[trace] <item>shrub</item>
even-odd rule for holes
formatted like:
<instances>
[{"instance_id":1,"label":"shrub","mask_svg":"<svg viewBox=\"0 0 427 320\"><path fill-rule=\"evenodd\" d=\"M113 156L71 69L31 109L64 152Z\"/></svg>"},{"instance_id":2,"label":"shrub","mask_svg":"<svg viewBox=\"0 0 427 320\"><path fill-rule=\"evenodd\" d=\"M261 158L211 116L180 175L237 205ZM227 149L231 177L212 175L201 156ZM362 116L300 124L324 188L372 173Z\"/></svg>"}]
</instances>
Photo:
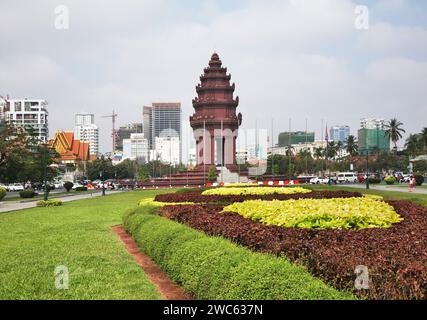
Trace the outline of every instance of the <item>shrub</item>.
<instances>
[{"instance_id":1,"label":"shrub","mask_svg":"<svg viewBox=\"0 0 427 320\"><path fill-rule=\"evenodd\" d=\"M233 188L216 188L207 190L201 193L204 195L258 195L279 194L289 194L306 193L310 193L313 191L311 190L299 187L235 187Z\"/></svg>"},{"instance_id":2,"label":"shrub","mask_svg":"<svg viewBox=\"0 0 427 320\"><path fill-rule=\"evenodd\" d=\"M420 174L415 174L414 177L416 181L416 185L419 186L421 186L424 182L424 177Z\"/></svg>"},{"instance_id":3,"label":"shrub","mask_svg":"<svg viewBox=\"0 0 427 320\"><path fill-rule=\"evenodd\" d=\"M169 276L175 282L182 285L184 289L198 299L269 299L273 300L282 299L354 299L354 295L344 292L340 292L314 277L301 267L291 264L287 259L266 254L256 253L236 245L227 240L216 237L211 237L184 225L171 221L152 213L157 212L155 207L148 206L126 212L123 219L126 230L131 233L143 252L150 256Z\"/></svg>"},{"instance_id":4,"label":"shrub","mask_svg":"<svg viewBox=\"0 0 427 320\"><path fill-rule=\"evenodd\" d=\"M370 177L368 180L370 184L379 184L381 183L381 179L376 177Z\"/></svg>"},{"instance_id":5,"label":"shrub","mask_svg":"<svg viewBox=\"0 0 427 320\"><path fill-rule=\"evenodd\" d=\"M427 278L427 265L420 262L420 257L427 256L427 208L415 204L409 201L388 201L404 219L401 223L395 224L390 228L369 228L361 230L318 230L298 228L288 228L264 225L232 213L221 213L222 205L190 205L164 206L160 210L162 216L203 232L208 235L222 237L258 252L268 252L278 256L284 255L290 260L303 265L315 276L322 279L340 290L354 290L355 266L362 264L369 267L369 275L372 285L369 290L357 290L356 294L370 299L391 300L414 299L425 300L427 296L426 288Z\"/></svg>"},{"instance_id":6,"label":"shrub","mask_svg":"<svg viewBox=\"0 0 427 320\"><path fill-rule=\"evenodd\" d=\"M398 180L393 176L389 176L387 177L383 180L387 183L385 184L392 185Z\"/></svg>"},{"instance_id":7,"label":"shrub","mask_svg":"<svg viewBox=\"0 0 427 320\"><path fill-rule=\"evenodd\" d=\"M19 192L20 197L23 198L32 198L36 196L38 194L34 191L35 190L30 189L26 190Z\"/></svg>"},{"instance_id":8,"label":"shrub","mask_svg":"<svg viewBox=\"0 0 427 320\"><path fill-rule=\"evenodd\" d=\"M340 191L313 191L309 193L283 194L253 195L204 195L199 191L192 191L194 192L161 194L156 195L155 200L161 202L181 203L185 202L202 203L227 203L242 202L248 200L262 199L263 200L275 200L273 199L282 200L310 198L318 199L325 198L339 198L362 197L362 194L358 192Z\"/></svg>"},{"instance_id":9,"label":"shrub","mask_svg":"<svg viewBox=\"0 0 427 320\"><path fill-rule=\"evenodd\" d=\"M72 182L66 181L68 182L63 183L65 184L63 185L67 192L71 192L70 191L74 185Z\"/></svg>"},{"instance_id":10,"label":"shrub","mask_svg":"<svg viewBox=\"0 0 427 320\"><path fill-rule=\"evenodd\" d=\"M87 187L83 186L81 187L79 187L75 188L75 191L86 191L89 189Z\"/></svg>"},{"instance_id":11,"label":"shrub","mask_svg":"<svg viewBox=\"0 0 427 320\"><path fill-rule=\"evenodd\" d=\"M50 200L44 201L44 200L42 201L38 201L36 204L37 207L47 207L62 206L63 204L64 203L60 200Z\"/></svg>"},{"instance_id":12,"label":"shrub","mask_svg":"<svg viewBox=\"0 0 427 320\"><path fill-rule=\"evenodd\" d=\"M2 187L0 187L0 201L5 197L7 192L6 193L6 189Z\"/></svg>"},{"instance_id":13,"label":"shrub","mask_svg":"<svg viewBox=\"0 0 427 320\"><path fill-rule=\"evenodd\" d=\"M208 178L207 176L208 181L213 182L217 180L217 176L216 169L214 166L210 166L208 170Z\"/></svg>"},{"instance_id":14,"label":"shrub","mask_svg":"<svg viewBox=\"0 0 427 320\"><path fill-rule=\"evenodd\" d=\"M358 197L360 198L332 199L303 199L283 201L273 200L274 201L253 200L237 203L224 207L223 212L234 212L241 215L245 218L260 222L264 224L273 225L291 228L291 227L317 229L358 229L380 227L385 228L390 226L403 220L394 210L392 206L383 201L371 198Z\"/></svg>"}]
</instances>

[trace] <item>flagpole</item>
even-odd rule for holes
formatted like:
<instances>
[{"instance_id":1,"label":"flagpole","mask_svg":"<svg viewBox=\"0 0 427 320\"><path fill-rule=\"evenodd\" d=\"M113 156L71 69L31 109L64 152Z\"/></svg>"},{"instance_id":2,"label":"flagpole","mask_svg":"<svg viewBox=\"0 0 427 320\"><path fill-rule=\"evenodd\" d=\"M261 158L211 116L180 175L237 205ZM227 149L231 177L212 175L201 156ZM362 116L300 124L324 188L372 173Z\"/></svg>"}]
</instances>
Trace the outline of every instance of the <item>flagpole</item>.
<instances>
[{"instance_id":1,"label":"flagpole","mask_svg":"<svg viewBox=\"0 0 427 320\"><path fill-rule=\"evenodd\" d=\"M205 136L206 130L206 120L204 120L203 140L203 157L204 175L204 184L206 187L206 159L205 155L206 151L206 134Z\"/></svg>"}]
</instances>

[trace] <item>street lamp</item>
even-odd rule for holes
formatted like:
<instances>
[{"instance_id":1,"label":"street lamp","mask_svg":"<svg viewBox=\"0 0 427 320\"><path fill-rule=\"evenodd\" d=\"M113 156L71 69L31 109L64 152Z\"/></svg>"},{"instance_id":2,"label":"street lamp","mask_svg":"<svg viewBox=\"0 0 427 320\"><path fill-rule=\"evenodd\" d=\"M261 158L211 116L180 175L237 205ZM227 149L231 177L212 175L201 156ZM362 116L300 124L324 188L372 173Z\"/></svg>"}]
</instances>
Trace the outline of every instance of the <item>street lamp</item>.
<instances>
[{"instance_id":1,"label":"street lamp","mask_svg":"<svg viewBox=\"0 0 427 320\"><path fill-rule=\"evenodd\" d=\"M102 156L101 159L101 169L100 176L102 183L102 196L105 196L105 172L104 163L105 159L104 161L104 156Z\"/></svg>"},{"instance_id":2,"label":"street lamp","mask_svg":"<svg viewBox=\"0 0 427 320\"><path fill-rule=\"evenodd\" d=\"M365 180L366 184L366 189L367 189L371 188L369 186L369 172L368 174L369 168L369 148L367 148L366 151L366 179Z\"/></svg>"},{"instance_id":3,"label":"street lamp","mask_svg":"<svg viewBox=\"0 0 427 320\"><path fill-rule=\"evenodd\" d=\"M33 153L38 154L41 156L41 163L43 170L43 180L42 178L44 185L44 201L48 201L49 190L50 186L49 188L47 181L47 175L48 161L49 157L54 157L56 154L55 150L54 150L50 148L46 145L42 145L38 148L38 150Z\"/></svg>"}]
</instances>

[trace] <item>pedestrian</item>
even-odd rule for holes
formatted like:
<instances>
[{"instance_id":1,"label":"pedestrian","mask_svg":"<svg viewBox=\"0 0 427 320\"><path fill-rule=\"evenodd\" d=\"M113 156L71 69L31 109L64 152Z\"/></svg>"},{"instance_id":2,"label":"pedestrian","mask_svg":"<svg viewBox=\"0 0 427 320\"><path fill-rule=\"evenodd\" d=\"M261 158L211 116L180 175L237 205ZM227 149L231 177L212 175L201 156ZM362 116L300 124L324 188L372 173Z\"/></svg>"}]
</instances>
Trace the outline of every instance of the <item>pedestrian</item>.
<instances>
[{"instance_id":1,"label":"pedestrian","mask_svg":"<svg viewBox=\"0 0 427 320\"><path fill-rule=\"evenodd\" d=\"M411 174L409 181L409 192L411 192L415 189L416 185L416 180L414 176L412 175Z\"/></svg>"}]
</instances>

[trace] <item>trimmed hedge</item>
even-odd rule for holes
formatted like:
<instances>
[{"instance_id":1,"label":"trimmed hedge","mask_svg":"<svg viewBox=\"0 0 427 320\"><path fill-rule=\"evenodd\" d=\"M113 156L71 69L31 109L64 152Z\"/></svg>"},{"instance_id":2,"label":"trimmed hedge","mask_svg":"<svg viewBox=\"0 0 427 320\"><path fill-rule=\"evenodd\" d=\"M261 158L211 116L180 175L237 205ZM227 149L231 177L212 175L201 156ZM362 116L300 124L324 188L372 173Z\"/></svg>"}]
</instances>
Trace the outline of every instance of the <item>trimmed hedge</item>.
<instances>
[{"instance_id":1,"label":"trimmed hedge","mask_svg":"<svg viewBox=\"0 0 427 320\"><path fill-rule=\"evenodd\" d=\"M6 196L7 192L5 188L1 187L0 188L0 201Z\"/></svg>"},{"instance_id":2,"label":"trimmed hedge","mask_svg":"<svg viewBox=\"0 0 427 320\"><path fill-rule=\"evenodd\" d=\"M384 181L385 181L387 185L393 185L396 181L397 183L397 179L393 176L389 176L385 178Z\"/></svg>"},{"instance_id":3,"label":"trimmed hedge","mask_svg":"<svg viewBox=\"0 0 427 320\"><path fill-rule=\"evenodd\" d=\"M62 206L63 204L64 203L60 200L45 200L47 201L41 200L43 201L38 201L36 204L37 207L49 207Z\"/></svg>"},{"instance_id":4,"label":"trimmed hedge","mask_svg":"<svg viewBox=\"0 0 427 320\"><path fill-rule=\"evenodd\" d=\"M84 191L88 191L88 188L84 186L80 187L76 187L75 190L75 191L79 192Z\"/></svg>"},{"instance_id":5,"label":"trimmed hedge","mask_svg":"<svg viewBox=\"0 0 427 320\"><path fill-rule=\"evenodd\" d=\"M312 276L302 267L291 264L286 258L266 254L256 253L218 237L210 237L187 226L169 220L157 215L158 208L148 205L126 212L123 217L125 229L133 236L143 252L150 256L169 276L175 282L182 285L184 289L198 299L272 299L356 299L352 294L345 292L340 292Z\"/></svg>"},{"instance_id":6,"label":"trimmed hedge","mask_svg":"<svg viewBox=\"0 0 427 320\"><path fill-rule=\"evenodd\" d=\"M416 185L419 186L421 186L424 182L424 176L419 174L415 174L414 177L416 181Z\"/></svg>"},{"instance_id":7,"label":"trimmed hedge","mask_svg":"<svg viewBox=\"0 0 427 320\"><path fill-rule=\"evenodd\" d=\"M20 197L23 198L32 198L36 196L38 194L34 191L35 190L30 189L26 190L19 192Z\"/></svg>"}]
</instances>

